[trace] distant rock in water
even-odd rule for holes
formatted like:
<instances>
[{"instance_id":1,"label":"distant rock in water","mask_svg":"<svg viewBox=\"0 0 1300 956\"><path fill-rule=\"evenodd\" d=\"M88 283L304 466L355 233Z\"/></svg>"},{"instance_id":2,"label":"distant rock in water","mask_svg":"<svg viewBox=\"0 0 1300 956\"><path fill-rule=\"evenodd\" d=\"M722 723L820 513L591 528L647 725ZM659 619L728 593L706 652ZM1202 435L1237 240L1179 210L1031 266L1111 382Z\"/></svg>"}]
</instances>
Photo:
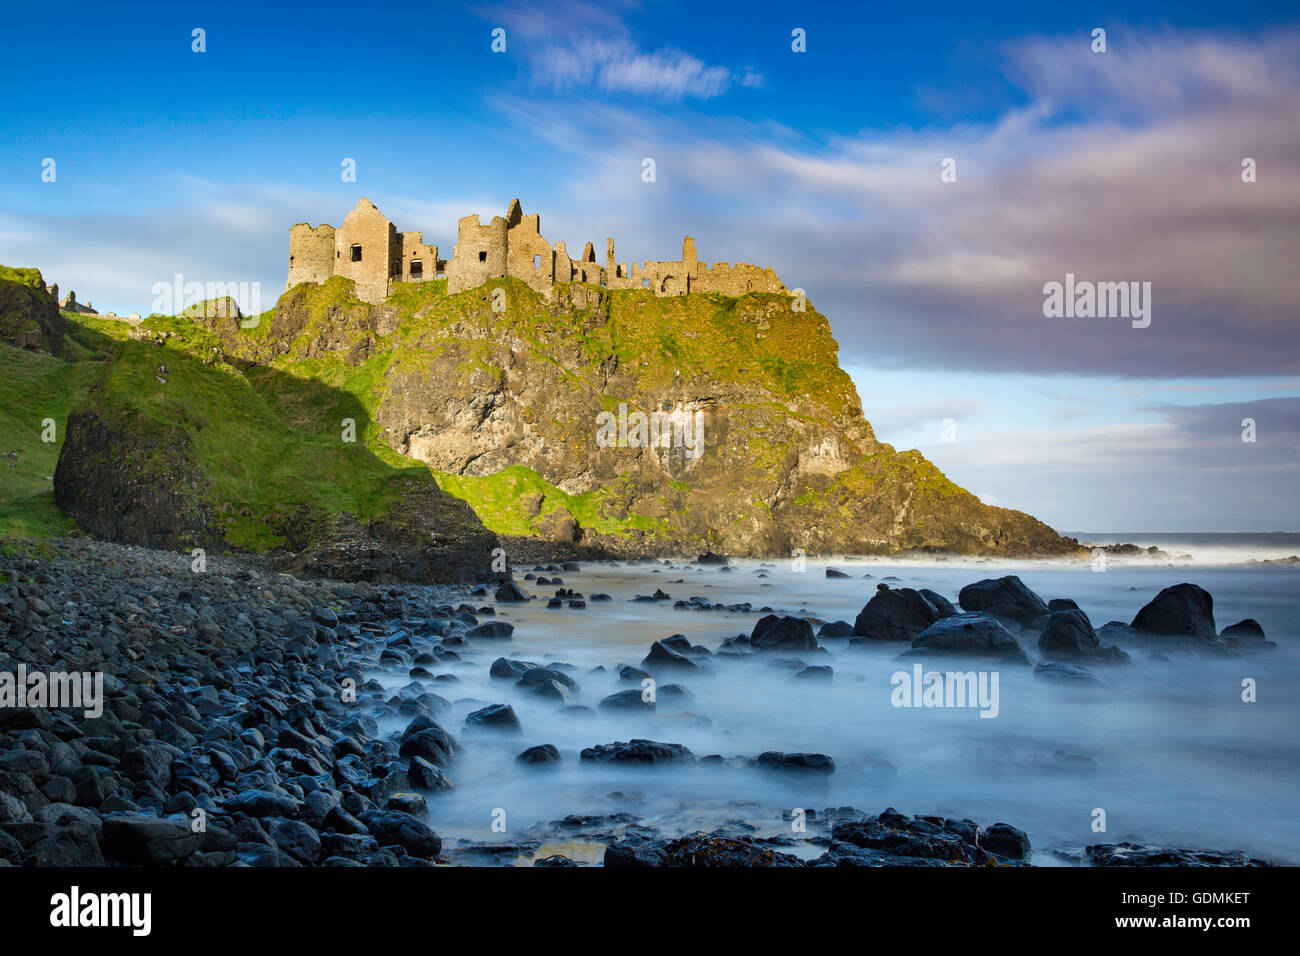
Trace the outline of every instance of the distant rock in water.
<instances>
[{"instance_id":1,"label":"distant rock in water","mask_svg":"<svg viewBox=\"0 0 1300 956\"><path fill-rule=\"evenodd\" d=\"M770 751L761 754L751 761L751 765L770 770L801 772L809 772L828 775L834 773L835 767L833 759L827 755L818 753L789 753Z\"/></svg>"},{"instance_id":2,"label":"distant rock in water","mask_svg":"<svg viewBox=\"0 0 1300 956\"><path fill-rule=\"evenodd\" d=\"M700 554L696 559L695 563L701 565L725 565L729 564L729 560L726 556L709 551Z\"/></svg>"}]
</instances>

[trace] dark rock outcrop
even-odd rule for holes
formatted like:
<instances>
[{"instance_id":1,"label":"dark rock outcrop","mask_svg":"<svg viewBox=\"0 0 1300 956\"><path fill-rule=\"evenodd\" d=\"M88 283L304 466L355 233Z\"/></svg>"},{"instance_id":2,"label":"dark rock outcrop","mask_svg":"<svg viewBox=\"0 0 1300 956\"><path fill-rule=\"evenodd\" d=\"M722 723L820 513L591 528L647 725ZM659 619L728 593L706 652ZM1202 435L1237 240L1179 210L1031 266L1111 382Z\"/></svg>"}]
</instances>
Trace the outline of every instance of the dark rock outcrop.
<instances>
[{"instance_id":1,"label":"dark rock outcrop","mask_svg":"<svg viewBox=\"0 0 1300 956\"><path fill-rule=\"evenodd\" d=\"M981 612L1012 620L1026 628L1035 629L1043 627L1047 623L1048 613L1047 604L1023 583L1018 576L1008 575L1001 578L983 580L966 586L959 592L959 602L963 610Z\"/></svg>"}]
</instances>

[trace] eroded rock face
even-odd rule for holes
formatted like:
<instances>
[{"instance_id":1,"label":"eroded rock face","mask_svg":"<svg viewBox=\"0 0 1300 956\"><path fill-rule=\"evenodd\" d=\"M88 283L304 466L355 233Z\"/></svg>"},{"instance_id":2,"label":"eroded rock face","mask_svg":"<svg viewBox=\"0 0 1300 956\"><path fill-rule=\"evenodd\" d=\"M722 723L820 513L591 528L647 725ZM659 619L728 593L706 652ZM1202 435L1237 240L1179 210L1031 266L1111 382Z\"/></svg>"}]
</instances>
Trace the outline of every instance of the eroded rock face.
<instances>
[{"instance_id":1,"label":"eroded rock face","mask_svg":"<svg viewBox=\"0 0 1300 956\"><path fill-rule=\"evenodd\" d=\"M505 313L494 312L487 285L447 297L431 290L373 307L352 297L346 282L336 278L319 287L299 286L284 294L273 313L270 338L250 341L228 326L212 325L228 349L261 364L337 355L350 365L385 355L374 417L388 446L441 472L469 478L490 477L522 465L565 493L603 492L602 513L613 521L649 518L655 525L610 532L584 526L558 502L522 494L510 513L546 541L633 554L717 551L739 556L789 555L796 547L811 553L892 553L914 549L1003 554L1062 554L1078 547L1026 514L988 506L947 480L917 452L899 452L877 441L849 377L839 368L828 321L814 311L794 313L787 296L751 295L720 302L701 296L658 297L573 284L547 301L516 280L500 280L510 303ZM629 414L671 413L684 428L665 442L597 442L599 415L623 408Z\"/></svg>"},{"instance_id":2,"label":"eroded rock face","mask_svg":"<svg viewBox=\"0 0 1300 956\"><path fill-rule=\"evenodd\" d=\"M0 271L0 340L21 348L39 349L58 356L62 351L66 322L39 272L34 269Z\"/></svg>"}]
</instances>

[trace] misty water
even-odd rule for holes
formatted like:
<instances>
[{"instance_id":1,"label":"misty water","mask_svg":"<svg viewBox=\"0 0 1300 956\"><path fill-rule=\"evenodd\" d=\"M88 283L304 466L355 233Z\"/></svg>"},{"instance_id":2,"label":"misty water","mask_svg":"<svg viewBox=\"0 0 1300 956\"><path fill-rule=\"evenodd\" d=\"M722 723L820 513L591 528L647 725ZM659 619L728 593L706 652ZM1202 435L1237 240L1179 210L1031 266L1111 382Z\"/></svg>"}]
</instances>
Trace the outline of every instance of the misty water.
<instances>
[{"instance_id":1,"label":"misty water","mask_svg":"<svg viewBox=\"0 0 1300 956\"><path fill-rule=\"evenodd\" d=\"M971 559L809 561L801 573L788 562L734 561L730 571L687 564L584 564L581 572L560 573L566 588L613 597L580 609L548 609L544 601L498 605L499 618L516 626L512 641L477 642L434 688L454 706L439 718L465 745L450 773L456 790L429 796L431 822L445 841L507 842L531 826L574 814L629 813L673 836L744 820L761 835L792 834L786 815L794 808L852 807L874 814L890 805L907 814L933 814L1012 824L1028 832L1039 865L1061 862L1048 853L1054 847L1129 840L1220 850L1238 849L1279 862L1300 864L1300 826L1293 812L1300 796L1300 591L1295 567L1254 567L1238 562L1299 552L1296 542L1245 539L1182 547L1166 538L1160 547L1194 553L1194 562L1109 561L1103 574L1086 562L1014 562ZM1174 656L1162 662L1131 646L1132 665L1096 668L1105 686L1075 686L1034 676L1032 667L927 657L925 670L997 670L999 677L998 715L981 719L978 709L893 707L891 676L916 662L896 660L906 644L851 649L846 639L821 640L825 651L797 656L835 669L831 682L792 680L792 670L772 663L785 653L709 659L709 673L659 674L659 683L682 683L694 699L674 706L660 697L658 714L572 713L487 674L496 656L571 664L579 703L593 708L608 694L641 686L618 680L618 664L640 665L652 641L678 633L713 650L728 637L749 633L765 605L776 611L851 622L882 580L894 587L930 587L954 602L965 583L1015 573L1043 598L1072 597L1098 627L1110 620L1127 621L1163 587L1188 580L1213 594L1217 628L1253 616L1279 649L1237 658ZM836 761L832 776L780 774L730 763L648 767L579 762L581 748L639 737L683 744L697 756L750 757L769 750L823 752ZM523 734L466 731L464 715L490 703L511 703L520 718ZM717 604L751 602L753 613L690 610L630 601L657 588L680 600L697 595ZM525 747L550 743L562 753L560 766L542 769L515 761ZM542 848L595 862L600 845ZM408 682L404 672L374 674L395 691ZM1242 679L1257 681L1258 703L1242 702ZM527 581L515 576L534 595L548 598L554 589ZM1092 831L1097 808L1106 811L1106 832ZM848 572L849 579L824 577L827 565ZM1040 659L1030 640L1021 640L1032 662ZM791 851L816 856L822 849L811 845ZM504 810L505 833L491 829Z\"/></svg>"}]
</instances>

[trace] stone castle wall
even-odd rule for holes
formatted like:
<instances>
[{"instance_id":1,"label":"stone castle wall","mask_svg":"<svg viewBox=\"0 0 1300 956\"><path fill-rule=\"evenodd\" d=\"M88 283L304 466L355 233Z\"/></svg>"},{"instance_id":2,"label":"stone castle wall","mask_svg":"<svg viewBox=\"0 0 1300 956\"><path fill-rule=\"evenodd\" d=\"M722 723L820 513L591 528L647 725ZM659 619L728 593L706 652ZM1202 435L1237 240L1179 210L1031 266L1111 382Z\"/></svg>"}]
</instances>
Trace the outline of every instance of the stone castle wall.
<instances>
[{"instance_id":1,"label":"stone castle wall","mask_svg":"<svg viewBox=\"0 0 1300 956\"><path fill-rule=\"evenodd\" d=\"M417 282L446 277L449 294L464 291L504 276L516 277L549 298L556 283L585 282L617 289L646 289L657 295L682 295L691 292L713 292L736 297L751 292L789 292L773 270L744 263L700 264L692 237L684 237L681 260L623 264L616 263L613 238L607 239L604 265L598 264L593 245L588 241L579 259L572 259L563 240L552 246L541 234L538 214L524 216L518 199L512 201L504 217L494 217L485 226L475 214L458 221L457 241L451 259L440 260L437 246L424 244L422 232L399 232L371 202L363 198L340 226L297 224L290 229L290 263L286 290L302 282L320 283L337 274L355 280L358 298L373 303L382 302L395 282Z\"/></svg>"}]
</instances>

